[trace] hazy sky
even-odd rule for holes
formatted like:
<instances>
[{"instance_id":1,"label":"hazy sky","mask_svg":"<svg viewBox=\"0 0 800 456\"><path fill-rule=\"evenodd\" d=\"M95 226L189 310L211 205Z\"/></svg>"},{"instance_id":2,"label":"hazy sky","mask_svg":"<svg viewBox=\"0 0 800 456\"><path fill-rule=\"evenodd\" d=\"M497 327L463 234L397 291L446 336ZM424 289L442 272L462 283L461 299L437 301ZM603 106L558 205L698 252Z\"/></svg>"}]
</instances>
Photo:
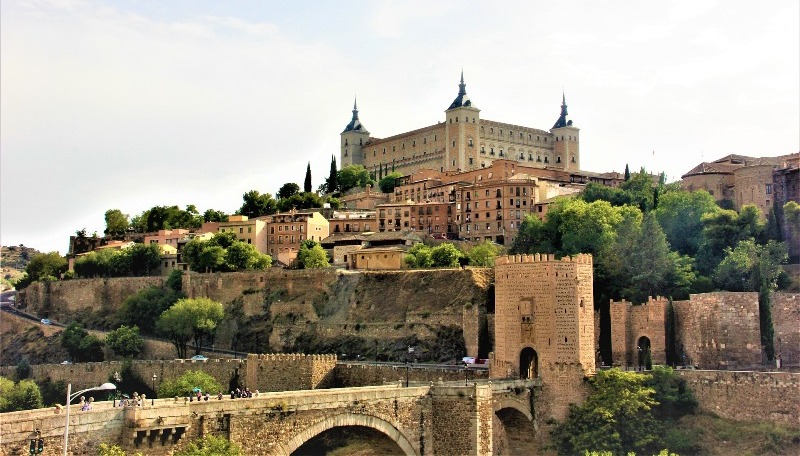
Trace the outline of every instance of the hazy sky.
<instances>
[{"instance_id":1,"label":"hazy sky","mask_svg":"<svg viewBox=\"0 0 800 456\"><path fill-rule=\"evenodd\" d=\"M459 73L464 70L468 94L486 119L549 130L558 116L562 89L566 91L570 115L581 132L582 169L599 172L644 167L674 180L700 162L733 153L755 156L781 155L800 151L800 3L796 0L756 1L575 1L571 2L401 1L155 1L3 0L0 6L0 239L3 245L23 244L45 251L67 251L69 235L82 228L103 234L105 210L115 207L132 216L155 205L194 205L233 213L241 204L243 192L253 189L274 194L285 181L302 182L307 162L311 162L314 189L325 179L332 154L339 154L339 134L350 120L353 97L357 94L361 121L375 137L384 137L437 123L457 94Z\"/></svg>"}]
</instances>

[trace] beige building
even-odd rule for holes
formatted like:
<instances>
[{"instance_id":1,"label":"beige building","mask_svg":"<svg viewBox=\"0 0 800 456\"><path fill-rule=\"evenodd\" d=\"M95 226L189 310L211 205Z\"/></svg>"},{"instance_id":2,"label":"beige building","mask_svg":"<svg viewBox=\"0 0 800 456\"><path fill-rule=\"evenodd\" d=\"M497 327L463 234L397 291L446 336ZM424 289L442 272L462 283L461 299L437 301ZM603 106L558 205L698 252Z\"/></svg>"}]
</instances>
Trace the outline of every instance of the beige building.
<instances>
[{"instance_id":1,"label":"beige building","mask_svg":"<svg viewBox=\"0 0 800 456\"><path fill-rule=\"evenodd\" d=\"M352 119L340 136L340 162L342 167L359 163L378 176L379 167L387 168L390 164L394 170L408 175L423 168L444 171L467 171L490 166L495 159L506 159L541 168L551 168L571 171L580 169L579 131L568 118L566 101L562 96L561 113L552 128L546 130L481 119L479 110L467 96L465 83L462 75L457 96L445 111L444 122L381 139L373 137L359 119L357 107L354 103Z\"/></svg>"},{"instance_id":2,"label":"beige building","mask_svg":"<svg viewBox=\"0 0 800 456\"><path fill-rule=\"evenodd\" d=\"M361 249L353 253L349 256L348 268L352 269L369 270L394 270L404 268L405 266L404 258L406 250L399 247L377 247Z\"/></svg>"},{"instance_id":3,"label":"beige building","mask_svg":"<svg viewBox=\"0 0 800 456\"><path fill-rule=\"evenodd\" d=\"M362 189L358 188L352 189L340 198L341 208L347 210L374 210L375 206L388 202L390 195L382 192L379 189L375 190L368 184L366 187Z\"/></svg>"},{"instance_id":4,"label":"beige building","mask_svg":"<svg viewBox=\"0 0 800 456\"><path fill-rule=\"evenodd\" d=\"M219 232L224 233L234 233L238 240L255 246L260 253L267 253L267 246L266 225L265 221L260 218L249 219L246 215L232 215L228 217L228 222L219 222Z\"/></svg>"},{"instance_id":5,"label":"beige building","mask_svg":"<svg viewBox=\"0 0 800 456\"><path fill-rule=\"evenodd\" d=\"M357 233L371 231L376 229L376 212L373 210L354 211L356 210L334 211L332 215L328 218L330 234L343 233Z\"/></svg>"},{"instance_id":6,"label":"beige building","mask_svg":"<svg viewBox=\"0 0 800 456\"><path fill-rule=\"evenodd\" d=\"M329 222L317 211L305 212L291 211L286 213L281 213L260 217L267 225L266 247L264 252L281 262L288 265L295 259L301 244L304 240L313 240L319 242L329 236Z\"/></svg>"},{"instance_id":7,"label":"beige building","mask_svg":"<svg viewBox=\"0 0 800 456\"><path fill-rule=\"evenodd\" d=\"M718 202L727 201L738 211L744 205L752 204L758 207L765 216L769 213L776 198L774 194L775 179L774 173L784 169L791 168L792 164L798 162L799 153L774 157L752 157L740 155L728 155L712 162L702 162L682 176L682 187L688 191L707 190Z\"/></svg>"},{"instance_id":8,"label":"beige building","mask_svg":"<svg viewBox=\"0 0 800 456\"><path fill-rule=\"evenodd\" d=\"M178 242L189 234L191 230L185 229L176 229L172 230L160 230L153 234L146 234L144 237L144 244L148 245L152 244L167 245L177 248Z\"/></svg>"}]
</instances>

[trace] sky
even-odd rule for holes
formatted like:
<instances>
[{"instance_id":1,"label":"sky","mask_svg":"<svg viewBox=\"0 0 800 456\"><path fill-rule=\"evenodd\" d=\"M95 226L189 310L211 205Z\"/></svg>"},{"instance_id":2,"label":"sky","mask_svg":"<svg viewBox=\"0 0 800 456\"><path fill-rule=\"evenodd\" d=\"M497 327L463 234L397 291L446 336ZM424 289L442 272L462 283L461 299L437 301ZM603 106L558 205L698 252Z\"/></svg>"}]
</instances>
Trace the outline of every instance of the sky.
<instances>
[{"instance_id":1,"label":"sky","mask_svg":"<svg viewBox=\"0 0 800 456\"><path fill-rule=\"evenodd\" d=\"M748 0L516 2L454 1L161 1L3 0L0 4L0 243L66 253L69 236L82 228L103 235L105 211L116 208L132 217L155 205L196 205L200 212L210 208L232 213L242 205L242 194L253 189L274 194L286 181L301 184L310 161L314 189L325 180L332 155L339 156L339 135L350 120L353 100L357 96L360 119L373 136L380 138L435 124L455 97L462 69L469 96L484 119L548 130L558 117L563 90L574 125L581 129L581 167L596 172L648 169L676 180L697 164L730 155L777 156L800 151L800 1L782 0L766 3Z\"/></svg>"}]
</instances>

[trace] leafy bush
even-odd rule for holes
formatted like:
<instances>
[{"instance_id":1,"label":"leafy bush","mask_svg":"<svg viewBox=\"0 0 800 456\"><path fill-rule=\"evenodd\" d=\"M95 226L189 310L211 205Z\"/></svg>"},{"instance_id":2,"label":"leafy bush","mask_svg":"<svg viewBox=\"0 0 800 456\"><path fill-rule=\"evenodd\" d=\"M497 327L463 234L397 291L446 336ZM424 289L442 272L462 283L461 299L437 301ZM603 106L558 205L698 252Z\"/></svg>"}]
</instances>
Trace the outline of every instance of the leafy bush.
<instances>
[{"instance_id":1,"label":"leafy bush","mask_svg":"<svg viewBox=\"0 0 800 456\"><path fill-rule=\"evenodd\" d=\"M243 454L239 446L224 438L211 435L206 435L200 440L195 442L191 442L183 449L179 450L174 453L175 456L239 456Z\"/></svg>"},{"instance_id":2,"label":"leafy bush","mask_svg":"<svg viewBox=\"0 0 800 456\"><path fill-rule=\"evenodd\" d=\"M0 376L0 412L8 412L35 409L43 407L42 396L38 386L33 381L27 380L22 380L15 384L12 380Z\"/></svg>"},{"instance_id":3,"label":"leafy bush","mask_svg":"<svg viewBox=\"0 0 800 456\"><path fill-rule=\"evenodd\" d=\"M203 392L216 393L222 391L222 387L215 378L204 372L190 370L173 380L164 380L158 387L158 397L164 398L177 396L182 397L190 395L195 388L200 388Z\"/></svg>"}]
</instances>

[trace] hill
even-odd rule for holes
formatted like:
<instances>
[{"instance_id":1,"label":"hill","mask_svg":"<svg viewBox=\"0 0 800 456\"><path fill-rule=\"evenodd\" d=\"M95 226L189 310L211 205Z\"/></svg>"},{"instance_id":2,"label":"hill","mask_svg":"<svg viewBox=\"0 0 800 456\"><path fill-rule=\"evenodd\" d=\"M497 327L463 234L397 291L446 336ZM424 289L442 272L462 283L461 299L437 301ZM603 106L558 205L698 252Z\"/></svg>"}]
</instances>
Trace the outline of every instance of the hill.
<instances>
[{"instance_id":1,"label":"hill","mask_svg":"<svg viewBox=\"0 0 800 456\"><path fill-rule=\"evenodd\" d=\"M27 247L23 245L17 246L3 246L0 249L0 264L2 267L2 271L1 275L2 281L1 289L4 290L13 288L12 282L23 275L26 267L31 257L41 252L33 248Z\"/></svg>"}]
</instances>

